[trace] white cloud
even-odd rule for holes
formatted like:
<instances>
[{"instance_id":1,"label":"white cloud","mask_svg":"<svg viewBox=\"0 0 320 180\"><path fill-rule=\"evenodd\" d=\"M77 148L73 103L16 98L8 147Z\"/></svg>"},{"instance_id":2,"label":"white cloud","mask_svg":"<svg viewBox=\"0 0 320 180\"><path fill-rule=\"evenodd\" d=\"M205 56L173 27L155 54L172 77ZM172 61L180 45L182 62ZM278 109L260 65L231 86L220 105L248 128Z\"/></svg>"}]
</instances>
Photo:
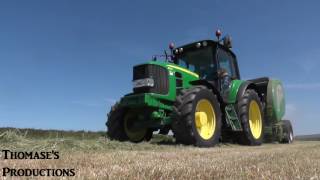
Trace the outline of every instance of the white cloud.
<instances>
[{"instance_id":1,"label":"white cloud","mask_svg":"<svg viewBox=\"0 0 320 180\"><path fill-rule=\"evenodd\" d=\"M106 98L105 101L110 104L114 104L118 101L114 98Z\"/></svg>"},{"instance_id":2,"label":"white cloud","mask_svg":"<svg viewBox=\"0 0 320 180\"><path fill-rule=\"evenodd\" d=\"M77 100L71 101L72 104L81 105L81 106L94 107L101 107L110 106L116 103L116 99L114 98L103 98L105 99L95 100Z\"/></svg>"},{"instance_id":3,"label":"white cloud","mask_svg":"<svg viewBox=\"0 0 320 180\"><path fill-rule=\"evenodd\" d=\"M292 115L296 113L297 112L297 108L295 104L291 103L287 103L286 106L286 113Z\"/></svg>"},{"instance_id":4,"label":"white cloud","mask_svg":"<svg viewBox=\"0 0 320 180\"><path fill-rule=\"evenodd\" d=\"M308 75L313 74L319 69L320 65L320 60L319 62L320 56L320 49L314 49L304 53L296 54L293 58L292 56L292 60L294 60L304 73Z\"/></svg>"},{"instance_id":5,"label":"white cloud","mask_svg":"<svg viewBox=\"0 0 320 180\"><path fill-rule=\"evenodd\" d=\"M293 103L287 103L286 106L286 112L284 118L285 119L290 120L292 124L294 131L295 134L300 134L301 132L302 131L298 128L298 129L296 128L299 127L299 123L302 123L298 121L300 120L298 119L301 119L301 114L299 114L298 107Z\"/></svg>"},{"instance_id":6,"label":"white cloud","mask_svg":"<svg viewBox=\"0 0 320 180\"><path fill-rule=\"evenodd\" d=\"M93 101L79 100L75 100L77 101L73 101L70 103L83 106L92 107L99 107L104 106L106 105L102 103L97 101Z\"/></svg>"},{"instance_id":7,"label":"white cloud","mask_svg":"<svg viewBox=\"0 0 320 180\"><path fill-rule=\"evenodd\" d=\"M317 82L313 83L290 83L284 84L284 88L289 89L307 90L320 90L320 81L319 83Z\"/></svg>"},{"instance_id":8,"label":"white cloud","mask_svg":"<svg viewBox=\"0 0 320 180\"><path fill-rule=\"evenodd\" d=\"M302 135L315 134L320 133L319 124L320 117L318 114L314 113L312 109L307 108L301 104L297 103L288 102L286 105L286 112L284 118L291 121L294 131L295 135Z\"/></svg>"}]
</instances>

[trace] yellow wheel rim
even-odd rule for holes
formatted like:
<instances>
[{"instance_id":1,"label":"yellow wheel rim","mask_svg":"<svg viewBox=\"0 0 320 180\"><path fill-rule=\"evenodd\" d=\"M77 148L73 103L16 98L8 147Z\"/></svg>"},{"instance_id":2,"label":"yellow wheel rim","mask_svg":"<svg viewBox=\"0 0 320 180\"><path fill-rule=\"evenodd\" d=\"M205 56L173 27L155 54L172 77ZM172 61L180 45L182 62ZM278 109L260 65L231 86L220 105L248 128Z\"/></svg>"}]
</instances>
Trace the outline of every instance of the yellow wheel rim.
<instances>
[{"instance_id":1,"label":"yellow wheel rim","mask_svg":"<svg viewBox=\"0 0 320 180\"><path fill-rule=\"evenodd\" d=\"M202 138L206 140L210 139L213 135L215 131L216 122L216 118L214 110L211 103L207 100L203 99L204 100L201 100L197 103L195 115L195 120L196 128L199 134Z\"/></svg>"},{"instance_id":2,"label":"yellow wheel rim","mask_svg":"<svg viewBox=\"0 0 320 180\"><path fill-rule=\"evenodd\" d=\"M262 121L261 112L258 103L254 100L253 99L250 103L249 108L249 123L250 129L252 134L255 139L259 139L262 133Z\"/></svg>"},{"instance_id":3,"label":"yellow wheel rim","mask_svg":"<svg viewBox=\"0 0 320 180\"><path fill-rule=\"evenodd\" d=\"M145 136L147 132L147 129L143 128L144 129L133 129L132 127L133 123L136 119L137 117L131 113L130 112L126 114L124 118L124 127L127 137L128 135L129 140L136 142L141 141Z\"/></svg>"}]
</instances>

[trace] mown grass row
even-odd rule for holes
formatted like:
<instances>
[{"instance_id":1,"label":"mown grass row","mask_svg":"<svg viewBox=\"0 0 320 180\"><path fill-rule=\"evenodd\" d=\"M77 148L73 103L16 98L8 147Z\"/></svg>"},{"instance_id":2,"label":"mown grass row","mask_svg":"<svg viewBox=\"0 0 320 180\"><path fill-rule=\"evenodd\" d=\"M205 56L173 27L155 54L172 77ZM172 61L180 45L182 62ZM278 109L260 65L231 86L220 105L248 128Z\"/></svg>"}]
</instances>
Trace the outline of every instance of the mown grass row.
<instances>
[{"instance_id":1,"label":"mown grass row","mask_svg":"<svg viewBox=\"0 0 320 180\"><path fill-rule=\"evenodd\" d=\"M79 140L86 139L96 139L105 135L105 132L101 131L94 132L92 131L71 131L53 130L49 130L33 129L27 128L21 129L15 128L11 128L7 127L9 128L0 128L0 134L7 132L14 132L17 134L22 135L27 138L43 139L52 138L66 138L81 139Z\"/></svg>"},{"instance_id":2,"label":"mown grass row","mask_svg":"<svg viewBox=\"0 0 320 180\"><path fill-rule=\"evenodd\" d=\"M125 142L111 141L106 137L104 132L96 132L74 131L75 132L50 130L49 129L47 133L45 130L19 129L8 128L6 129L0 129L0 149L21 150L35 151L44 150L50 150L54 149L58 150L79 151L97 151L120 150L159 150L164 149L168 147L173 147L180 146L175 144L174 140L171 136L155 135L151 141L147 143L142 143L134 144L136 143Z\"/></svg>"},{"instance_id":3,"label":"mown grass row","mask_svg":"<svg viewBox=\"0 0 320 180\"><path fill-rule=\"evenodd\" d=\"M150 142L137 143L124 142L112 141L107 138L105 132L75 131L42 130L32 129L0 128L0 149L23 150L50 150L54 149L58 150L79 151L101 151L124 150L162 150L166 149L186 147L186 146L176 144L174 138L171 136L157 135L156 133ZM239 146L234 144L221 144L217 145L221 147L230 146Z\"/></svg>"}]
</instances>

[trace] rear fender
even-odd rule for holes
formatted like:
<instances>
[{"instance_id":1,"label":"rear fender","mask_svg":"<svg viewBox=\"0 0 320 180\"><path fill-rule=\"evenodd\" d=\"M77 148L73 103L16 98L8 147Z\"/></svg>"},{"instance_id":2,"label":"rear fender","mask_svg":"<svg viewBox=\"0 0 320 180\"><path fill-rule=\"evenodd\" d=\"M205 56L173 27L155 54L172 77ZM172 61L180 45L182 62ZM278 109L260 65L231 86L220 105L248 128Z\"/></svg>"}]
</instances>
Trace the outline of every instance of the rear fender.
<instances>
[{"instance_id":1,"label":"rear fender","mask_svg":"<svg viewBox=\"0 0 320 180\"><path fill-rule=\"evenodd\" d=\"M266 101L267 90L269 79L264 77L262 78L254 79L245 81L241 84L237 93L237 96L236 101L242 97L247 89L254 89L258 94L261 99L262 103L265 103Z\"/></svg>"},{"instance_id":2,"label":"rear fender","mask_svg":"<svg viewBox=\"0 0 320 180\"><path fill-rule=\"evenodd\" d=\"M249 81L246 81L241 84L237 93L237 97L235 102L236 102L244 95L246 90L249 89L253 89L257 91L257 88L255 84ZM259 95L259 92L258 93Z\"/></svg>"}]
</instances>

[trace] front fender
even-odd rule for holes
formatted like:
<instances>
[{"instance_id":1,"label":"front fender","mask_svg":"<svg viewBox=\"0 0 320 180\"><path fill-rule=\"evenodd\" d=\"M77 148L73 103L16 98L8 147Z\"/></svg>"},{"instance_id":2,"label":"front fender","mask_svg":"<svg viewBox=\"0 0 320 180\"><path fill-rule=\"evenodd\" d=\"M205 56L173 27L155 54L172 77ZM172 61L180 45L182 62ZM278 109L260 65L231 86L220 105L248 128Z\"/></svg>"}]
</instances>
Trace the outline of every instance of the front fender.
<instances>
[{"instance_id":1,"label":"front fender","mask_svg":"<svg viewBox=\"0 0 320 180\"><path fill-rule=\"evenodd\" d=\"M194 86L196 85L200 85L205 86L210 89L211 89L213 93L217 96L219 102L222 103L223 103L223 99L218 89L215 85L215 84L212 83L206 80L202 80L204 79L200 80L191 81L190 84Z\"/></svg>"}]
</instances>

